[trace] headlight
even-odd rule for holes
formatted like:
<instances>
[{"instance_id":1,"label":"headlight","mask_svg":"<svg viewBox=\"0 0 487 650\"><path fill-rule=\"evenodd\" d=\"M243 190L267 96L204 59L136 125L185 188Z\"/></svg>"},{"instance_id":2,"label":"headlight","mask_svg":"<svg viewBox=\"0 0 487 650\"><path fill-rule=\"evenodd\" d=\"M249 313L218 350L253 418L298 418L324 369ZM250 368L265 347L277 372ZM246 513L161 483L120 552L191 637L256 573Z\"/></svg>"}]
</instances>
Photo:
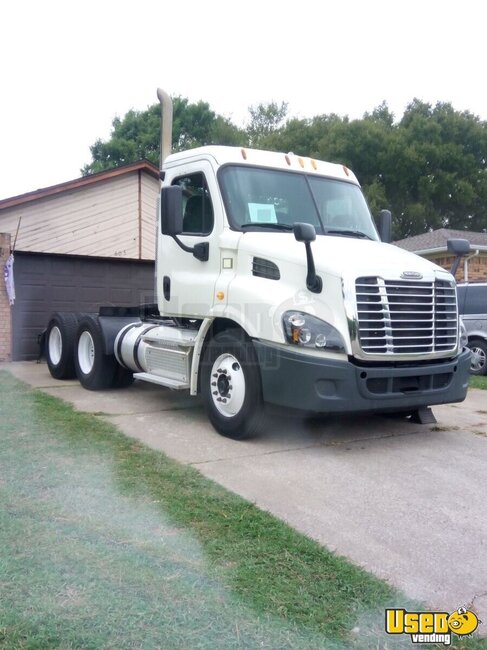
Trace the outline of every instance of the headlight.
<instances>
[{"instance_id":1,"label":"headlight","mask_svg":"<svg viewBox=\"0 0 487 650\"><path fill-rule=\"evenodd\" d=\"M282 318L285 335L288 343L304 347L318 349L323 349L335 352L345 352L345 345L342 336L335 328L328 323L316 317L303 312L293 311L286 311Z\"/></svg>"},{"instance_id":2,"label":"headlight","mask_svg":"<svg viewBox=\"0 0 487 650\"><path fill-rule=\"evenodd\" d=\"M461 315L460 317L460 344L461 348L467 347L468 341L468 337L466 327L463 321L463 319Z\"/></svg>"}]
</instances>

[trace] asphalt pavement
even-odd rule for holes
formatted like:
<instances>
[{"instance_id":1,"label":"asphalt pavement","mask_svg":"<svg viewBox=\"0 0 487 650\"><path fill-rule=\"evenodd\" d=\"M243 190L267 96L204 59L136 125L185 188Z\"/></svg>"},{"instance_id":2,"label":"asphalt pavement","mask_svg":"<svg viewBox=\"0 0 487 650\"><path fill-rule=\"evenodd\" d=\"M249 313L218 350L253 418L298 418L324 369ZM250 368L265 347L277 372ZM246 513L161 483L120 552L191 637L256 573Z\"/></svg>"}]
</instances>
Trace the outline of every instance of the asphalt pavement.
<instances>
[{"instance_id":1,"label":"asphalt pavement","mask_svg":"<svg viewBox=\"0 0 487 650\"><path fill-rule=\"evenodd\" d=\"M262 437L241 443L220 437L208 423L199 398L138 381L128 389L93 392L84 390L77 381L59 381L51 378L45 363L18 362L0 365L16 377L49 394L71 402L78 410L94 413L117 426L123 432L183 463L194 466L204 475L268 511L315 540L405 592L409 597L421 600L432 609L451 612L461 606L471 607L484 622L477 633L487 635L487 391L470 390L465 403L434 407L437 424L421 425L382 416L339 416L310 423L288 417L273 417Z\"/></svg>"}]
</instances>

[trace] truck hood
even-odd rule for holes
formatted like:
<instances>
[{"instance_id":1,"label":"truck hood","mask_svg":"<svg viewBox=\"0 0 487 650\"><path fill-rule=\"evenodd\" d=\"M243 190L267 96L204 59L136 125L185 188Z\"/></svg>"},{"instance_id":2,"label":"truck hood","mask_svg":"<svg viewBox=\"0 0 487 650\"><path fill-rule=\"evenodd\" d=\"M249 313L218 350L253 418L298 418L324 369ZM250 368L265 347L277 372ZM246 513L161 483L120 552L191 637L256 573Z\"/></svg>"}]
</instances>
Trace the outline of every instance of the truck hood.
<instances>
[{"instance_id":1,"label":"truck hood","mask_svg":"<svg viewBox=\"0 0 487 650\"><path fill-rule=\"evenodd\" d=\"M351 272L356 276L369 275L382 275L399 276L402 272L415 271L421 273L425 279L433 279L436 271L445 271L428 260L390 244L345 236L329 236L319 235L311 245L317 272L343 277ZM239 249L253 255L274 261L278 266L280 261L306 267L306 254L304 244L296 241L292 233L258 233L252 232L240 237Z\"/></svg>"}]
</instances>

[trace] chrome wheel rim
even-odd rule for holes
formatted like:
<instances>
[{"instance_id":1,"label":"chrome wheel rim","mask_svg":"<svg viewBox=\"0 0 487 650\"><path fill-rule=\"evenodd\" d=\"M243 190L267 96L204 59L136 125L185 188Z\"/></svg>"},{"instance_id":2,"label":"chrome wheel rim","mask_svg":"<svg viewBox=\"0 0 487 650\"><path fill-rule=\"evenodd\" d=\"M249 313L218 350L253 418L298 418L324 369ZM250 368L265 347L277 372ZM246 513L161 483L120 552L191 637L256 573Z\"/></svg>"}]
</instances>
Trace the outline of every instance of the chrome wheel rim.
<instances>
[{"instance_id":1,"label":"chrome wheel rim","mask_svg":"<svg viewBox=\"0 0 487 650\"><path fill-rule=\"evenodd\" d=\"M49 336L48 347L49 353L49 357L53 365L58 365L61 359L62 353L62 338L60 330L56 325L50 331Z\"/></svg>"},{"instance_id":2,"label":"chrome wheel rim","mask_svg":"<svg viewBox=\"0 0 487 650\"><path fill-rule=\"evenodd\" d=\"M487 359L485 351L481 348L475 346L471 348L472 353L471 362L471 369L477 372L481 371L485 367Z\"/></svg>"},{"instance_id":3,"label":"chrome wheel rim","mask_svg":"<svg viewBox=\"0 0 487 650\"><path fill-rule=\"evenodd\" d=\"M95 348L93 339L90 333L91 332L84 330L81 335L78 342L78 361L81 371L86 375L92 371L94 365L95 353Z\"/></svg>"},{"instance_id":4,"label":"chrome wheel rim","mask_svg":"<svg viewBox=\"0 0 487 650\"><path fill-rule=\"evenodd\" d=\"M236 357L228 353L219 356L212 366L210 382L210 390L213 403L218 412L226 417L232 417L238 414L244 403L246 387L244 374L240 363Z\"/></svg>"}]
</instances>

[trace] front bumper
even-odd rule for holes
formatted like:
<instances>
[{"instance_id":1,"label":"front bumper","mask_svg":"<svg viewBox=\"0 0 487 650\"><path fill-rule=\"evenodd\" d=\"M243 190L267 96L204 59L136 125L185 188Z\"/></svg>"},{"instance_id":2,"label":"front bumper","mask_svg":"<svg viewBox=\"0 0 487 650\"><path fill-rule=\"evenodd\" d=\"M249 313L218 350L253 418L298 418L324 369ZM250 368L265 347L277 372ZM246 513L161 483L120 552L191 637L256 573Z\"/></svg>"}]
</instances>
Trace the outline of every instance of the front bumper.
<instances>
[{"instance_id":1,"label":"front bumper","mask_svg":"<svg viewBox=\"0 0 487 650\"><path fill-rule=\"evenodd\" d=\"M338 361L307 356L294 350L277 347L255 340L254 345L260 365L264 401L274 404L314 412L332 413L341 412L380 412L413 410L425 406L464 401L468 389L470 360L470 351L465 349L456 358L415 365L411 367L388 365L365 367L356 365L349 361Z\"/></svg>"}]
</instances>

